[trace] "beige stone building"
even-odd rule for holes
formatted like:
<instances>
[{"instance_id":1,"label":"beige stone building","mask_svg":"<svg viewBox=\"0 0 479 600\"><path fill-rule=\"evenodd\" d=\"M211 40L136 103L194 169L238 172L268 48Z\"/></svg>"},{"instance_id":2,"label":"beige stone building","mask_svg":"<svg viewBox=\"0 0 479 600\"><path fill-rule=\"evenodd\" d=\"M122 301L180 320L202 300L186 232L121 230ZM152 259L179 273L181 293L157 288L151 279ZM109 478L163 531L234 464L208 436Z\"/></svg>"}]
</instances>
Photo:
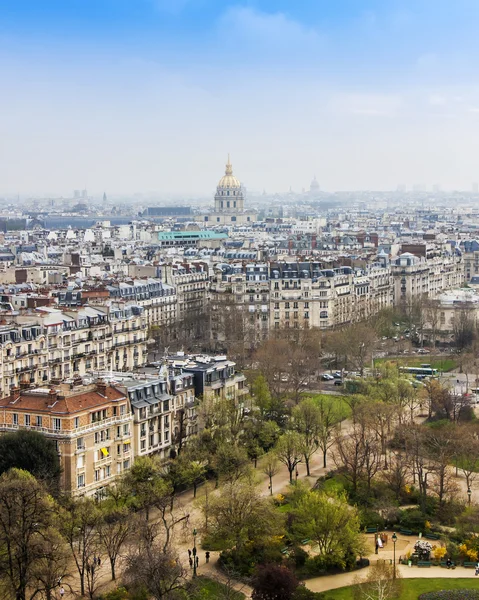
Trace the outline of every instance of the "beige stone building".
<instances>
[{"instance_id":1,"label":"beige stone building","mask_svg":"<svg viewBox=\"0 0 479 600\"><path fill-rule=\"evenodd\" d=\"M0 431L4 432L28 429L40 432L55 441L58 449L62 469L61 482L62 488L65 492L74 496L101 496L104 489L119 475L130 468L133 460L132 440L133 428L133 421L127 397L124 392L116 387L101 382L87 386L76 386L65 384L57 386L36 388L27 390L14 389L9 396L0 401Z\"/></svg>"}]
</instances>

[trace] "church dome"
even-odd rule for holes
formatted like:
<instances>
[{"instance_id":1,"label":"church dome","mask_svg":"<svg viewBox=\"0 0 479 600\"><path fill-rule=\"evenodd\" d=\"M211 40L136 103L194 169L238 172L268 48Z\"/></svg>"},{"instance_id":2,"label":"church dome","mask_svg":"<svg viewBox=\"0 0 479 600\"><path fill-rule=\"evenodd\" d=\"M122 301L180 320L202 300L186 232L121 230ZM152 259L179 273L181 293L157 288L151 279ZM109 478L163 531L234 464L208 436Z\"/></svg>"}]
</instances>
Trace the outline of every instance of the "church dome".
<instances>
[{"instance_id":1,"label":"church dome","mask_svg":"<svg viewBox=\"0 0 479 600\"><path fill-rule=\"evenodd\" d=\"M240 189L241 185L240 181L233 175L233 171L229 156L228 154L228 161L226 165L225 175L221 178L218 184L218 188L233 189Z\"/></svg>"}]
</instances>

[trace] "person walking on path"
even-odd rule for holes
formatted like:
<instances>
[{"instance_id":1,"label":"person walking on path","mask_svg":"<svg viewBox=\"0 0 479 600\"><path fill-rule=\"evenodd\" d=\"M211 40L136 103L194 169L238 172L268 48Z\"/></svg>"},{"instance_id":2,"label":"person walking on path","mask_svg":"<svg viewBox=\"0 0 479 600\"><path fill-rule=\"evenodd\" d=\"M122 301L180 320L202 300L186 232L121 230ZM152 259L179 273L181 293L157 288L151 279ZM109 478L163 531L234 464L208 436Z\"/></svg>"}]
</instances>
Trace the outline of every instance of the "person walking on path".
<instances>
[{"instance_id":1,"label":"person walking on path","mask_svg":"<svg viewBox=\"0 0 479 600\"><path fill-rule=\"evenodd\" d=\"M189 559L189 563L191 569L193 566L193 560L190 556Z\"/></svg>"},{"instance_id":2,"label":"person walking on path","mask_svg":"<svg viewBox=\"0 0 479 600\"><path fill-rule=\"evenodd\" d=\"M60 597L63 598L65 593L65 591L63 587L63 585L60 589Z\"/></svg>"},{"instance_id":3,"label":"person walking on path","mask_svg":"<svg viewBox=\"0 0 479 600\"><path fill-rule=\"evenodd\" d=\"M209 563L210 556L210 552L208 551L206 551L205 555L206 563Z\"/></svg>"}]
</instances>

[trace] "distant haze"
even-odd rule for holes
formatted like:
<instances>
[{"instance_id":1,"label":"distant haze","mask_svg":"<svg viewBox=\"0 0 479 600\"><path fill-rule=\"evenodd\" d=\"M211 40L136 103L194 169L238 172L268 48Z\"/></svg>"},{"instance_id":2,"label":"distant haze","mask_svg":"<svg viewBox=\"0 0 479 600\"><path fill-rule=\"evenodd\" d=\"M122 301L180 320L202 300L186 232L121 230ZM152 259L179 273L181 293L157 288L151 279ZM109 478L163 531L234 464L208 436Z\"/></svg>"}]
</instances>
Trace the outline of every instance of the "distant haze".
<instances>
[{"instance_id":1,"label":"distant haze","mask_svg":"<svg viewBox=\"0 0 479 600\"><path fill-rule=\"evenodd\" d=\"M164 193L207 194L213 191L230 151L235 174L250 188L275 192L308 187L315 174L323 190L393 189L399 184L439 184L443 189L468 188L479 179L479 87L477 83L479 2L474 0L250 0L234 2L211 0L0 0L0 193L71 193L73 189L118 193L154 190Z\"/></svg>"}]
</instances>

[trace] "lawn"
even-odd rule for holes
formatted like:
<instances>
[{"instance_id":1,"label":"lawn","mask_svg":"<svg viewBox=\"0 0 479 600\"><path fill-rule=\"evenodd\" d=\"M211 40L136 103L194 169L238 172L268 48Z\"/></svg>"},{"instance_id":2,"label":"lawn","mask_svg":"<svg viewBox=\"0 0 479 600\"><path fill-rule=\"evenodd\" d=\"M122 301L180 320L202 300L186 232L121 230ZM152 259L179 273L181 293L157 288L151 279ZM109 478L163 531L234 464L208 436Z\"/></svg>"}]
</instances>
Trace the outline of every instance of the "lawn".
<instances>
[{"instance_id":1,"label":"lawn","mask_svg":"<svg viewBox=\"0 0 479 600\"><path fill-rule=\"evenodd\" d=\"M475 589L479 590L479 579L475 579L473 570L472 570L470 579L462 578L435 578L431 579L427 578L405 579L402 580L402 591L400 596L401 600L417 600L422 593L442 590L471 589ZM355 585L325 592L323 596L323 600L353 600L354 596L353 592Z\"/></svg>"},{"instance_id":2,"label":"lawn","mask_svg":"<svg viewBox=\"0 0 479 600\"><path fill-rule=\"evenodd\" d=\"M449 372L458 366L457 358L449 356L444 356L419 355L415 356L387 357L375 359L374 364L379 367L381 365L389 362L400 366L419 367L423 364L430 364L432 368L445 372Z\"/></svg>"},{"instance_id":3,"label":"lawn","mask_svg":"<svg viewBox=\"0 0 479 600\"><path fill-rule=\"evenodd\" d=\"M203 600L209 600L207 599L215 600L228 597L232 600L245 600L245 595L240 592L230 591L228 596L228 587L222 583L206 577L200 576L195 580L194 579L195 588L192 592L191 598L200 598Z\"/></svg>"}]
</instances>

